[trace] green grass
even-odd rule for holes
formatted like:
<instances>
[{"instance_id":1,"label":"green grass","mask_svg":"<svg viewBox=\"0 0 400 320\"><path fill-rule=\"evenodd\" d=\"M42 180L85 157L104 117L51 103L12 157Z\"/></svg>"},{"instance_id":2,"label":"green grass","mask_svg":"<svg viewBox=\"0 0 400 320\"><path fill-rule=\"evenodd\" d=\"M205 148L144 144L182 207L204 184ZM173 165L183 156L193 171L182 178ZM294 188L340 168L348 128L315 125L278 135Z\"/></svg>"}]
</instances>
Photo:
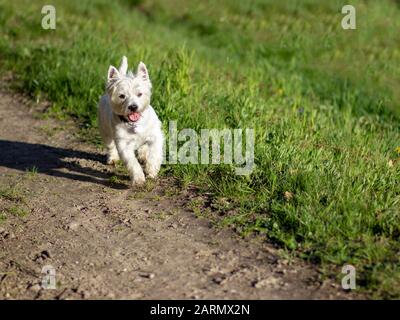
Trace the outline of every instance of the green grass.
<instances>
[{"instance_id":1,"label":"green grass","mask_svg":"<svg viewBox=\"0 0 400 320\"><path fill-rule=\"evenodd\" d=\"M29 209L27 206L27 202L24 194L22 190L16 186L5 188L0 189L0 224L7 220L7 217L11 215L16 216L22 218L29 214Z\"/></svg>"},{"instance_id":2,"label":"green grass","mask_svg":"<svg viewBox=\"0 0 400 320\"><path fill-rule=\"evenodd\" d=\"M33 166L29 168L26 168L26 176L31 179L35 178L37 176L38 172L38 167L34 166Z\"/></svg>"},{"instance_id":3,"label":"green grass","mask_svg":"<svg viewBox=\"0 0 400 320\"><path fill-rule=\"evenodd\" d=\"M400 196L399 133L400 37L400 7L396 1L352 1L357 10L357 30L341 30L341 8L347 1L288 0L218 1L115 1L112 5L107 0L53 1L57 11L57 30L46 31L40 28L40 11L43 1L0 1L0 45L2 69L13 72L17 77L16 88L31 94L35 100L48 99L52 102L51 112L59 118L74 117L84 131L92 132L96 122L96 104L103 91L108 64L118 64L122 55L127 55L130 62L146 61L154 87L152 103L167 129L168 120L178 120L178 128L256 128L255 171L248 177L235 176L231 166L171 165L164 167L163 174L176 176L184 185L195 184L203 191L212 192L213 204L224 198L224 204L217 207L225 224L232 224L242 233L257 232L306 260L318 263L325 272L340 275L342 264L353 264L357 267L358 285L375 297L400 297ZM224 214L225 206L234 214Z\"/></svg>"},{"instance_id":4,"label":"green grass","mask_svg":"<svg viewBox=\"0 0 400 320\"><path fill-rule=\"evenodd\" d=\"M4 223L7 219L6 214L2 212L0 212L0 224Z\"/></svg>"},{"instance_id":5,"label":"green grass","mask_svg":"<svg viewBox=\"0 0 400 320\"><path fill-rule=\"evenodd\" d=\"M25 199L23 194L21 190L20 190L15 186L13 187L4 188L0 189L0 199L5 200L12 202L18 202L25 203Z\"/></svg>"},{"instance_id":6,"label":"green grass","mask_svg":"<svg viewBox=\"0 0 400 320\"><path fill-rule=\"evenodd\" d=\"M21 218L26 216L29 213L27 209L23 207L19 206L13 206L7 209L8 213L9 213L16 216L21 217Z\"/></svg>"}]
</instances>

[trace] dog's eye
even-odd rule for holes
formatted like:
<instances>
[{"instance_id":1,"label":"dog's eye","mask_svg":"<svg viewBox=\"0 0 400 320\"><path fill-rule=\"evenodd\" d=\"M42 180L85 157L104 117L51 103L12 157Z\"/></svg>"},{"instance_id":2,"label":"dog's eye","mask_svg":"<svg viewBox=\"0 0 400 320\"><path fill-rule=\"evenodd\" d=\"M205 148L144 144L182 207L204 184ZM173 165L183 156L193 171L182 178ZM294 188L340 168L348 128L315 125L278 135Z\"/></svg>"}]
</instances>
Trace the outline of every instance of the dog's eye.
<instances>
[{"instance_id":1,"label":"dog's eye","mask_svg":"<svg viewBox=\"0 0 400 320\"><path fill-rule=\"evenodd\" d=\"M125 95L124 94L120 94L119 97L121 99L125 99Z\"/></svg>"},{"instance_id":2,"label":"dog's eye","mask_svg":"<svg viewBox=\"0 0 400 320\"><path fill-rule=\"evenodd\" d=\"M139 92L137 95L139 97L143 96L141 95L143 94Z\"/></svg>"}]
</instances>

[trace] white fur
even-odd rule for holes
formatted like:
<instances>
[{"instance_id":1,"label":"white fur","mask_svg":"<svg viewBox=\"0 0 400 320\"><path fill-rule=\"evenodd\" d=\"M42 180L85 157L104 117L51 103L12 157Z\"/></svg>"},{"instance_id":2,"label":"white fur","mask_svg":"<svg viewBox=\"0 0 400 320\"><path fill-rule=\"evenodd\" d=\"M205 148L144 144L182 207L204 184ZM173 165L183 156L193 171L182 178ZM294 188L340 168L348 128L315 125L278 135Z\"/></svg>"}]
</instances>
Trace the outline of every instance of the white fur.
<instances>
[{"instance_id":1,"label":"white fur","mask_svg":"<svg viewBox=\"0 0 400 320\"><path fill-rule=\"evenodd\" d=\"M127 167L133 184L140 184L145 182L145 173L152 178L156 177L160 169L163 153L163 136L161 128L161 124L154 110L150 105L151 89L151 84L146 66L140 61L136 74L127 71L128 66L126 57L123 57L119 70L112 66L109 67L108 73L106 94L100 98L98 113L98 117L100 132L104 143L107 149L107 163L112 164L121 159ZM139 120L135 122L127 122L127 117L130 112L127 106L136 107L141 116ZM137 153L139 160L143 162L144 173L137 158L136 153ZM125 121L120 120L120 116L124 117Z\"/></svg>"}]
</instances>

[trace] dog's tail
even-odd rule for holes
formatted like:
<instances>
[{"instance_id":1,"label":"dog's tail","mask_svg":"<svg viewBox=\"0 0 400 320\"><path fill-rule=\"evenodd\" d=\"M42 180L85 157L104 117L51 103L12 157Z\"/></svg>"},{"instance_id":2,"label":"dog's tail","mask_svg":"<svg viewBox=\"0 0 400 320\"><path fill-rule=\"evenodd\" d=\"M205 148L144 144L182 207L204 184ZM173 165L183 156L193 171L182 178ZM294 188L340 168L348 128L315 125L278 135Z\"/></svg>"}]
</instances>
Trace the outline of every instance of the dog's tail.
<instances>
[{"instance_id":1,"label":"dog's tail","mask_svg":"<svg viewBox=\"0 0 400 320\"><path fill-rule=\"evenodd\" d=\"M119 69L119 71L122 75L126 75L128 69L128 65L127 58L126 56L123 56L121 62Z\"/></svg>"}]
</instances>

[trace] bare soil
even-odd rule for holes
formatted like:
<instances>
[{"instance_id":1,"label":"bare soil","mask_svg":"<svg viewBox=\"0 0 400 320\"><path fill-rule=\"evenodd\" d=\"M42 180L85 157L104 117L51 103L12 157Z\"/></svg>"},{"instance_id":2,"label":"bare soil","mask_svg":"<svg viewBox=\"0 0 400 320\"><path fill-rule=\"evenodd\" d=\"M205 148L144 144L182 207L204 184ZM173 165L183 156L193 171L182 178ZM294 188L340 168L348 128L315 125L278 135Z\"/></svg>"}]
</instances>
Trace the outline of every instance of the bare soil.
<instances>
[{"instance_id":1,"label":"bare soil","mask_svg":"<svg viewBox=\"0 0 400 320\"><path fill-rule=\"evenodd\" d=\"M171 179L160 179L139 190L131 190L126 175L116 181L109 182L115 168L106 165L104 153L94 145L82 142L73 123L40 117L44 105L33 103L18 94L11 93L3 87L0 92L0 208L3 218L0 222L0 299L337 299L349 299L355 296L340 289L340 283L328 279L322 280L315 266L296 260L289 261L278 254L278 249L256 237L242 239L232 230L213 227L207 219L198 217L186 206L191 193L179 190ZM44 266L52 266L56 272L56 289L43 289L41 283L44 276L41 272Z\"/></svg>"}]
</instances>

